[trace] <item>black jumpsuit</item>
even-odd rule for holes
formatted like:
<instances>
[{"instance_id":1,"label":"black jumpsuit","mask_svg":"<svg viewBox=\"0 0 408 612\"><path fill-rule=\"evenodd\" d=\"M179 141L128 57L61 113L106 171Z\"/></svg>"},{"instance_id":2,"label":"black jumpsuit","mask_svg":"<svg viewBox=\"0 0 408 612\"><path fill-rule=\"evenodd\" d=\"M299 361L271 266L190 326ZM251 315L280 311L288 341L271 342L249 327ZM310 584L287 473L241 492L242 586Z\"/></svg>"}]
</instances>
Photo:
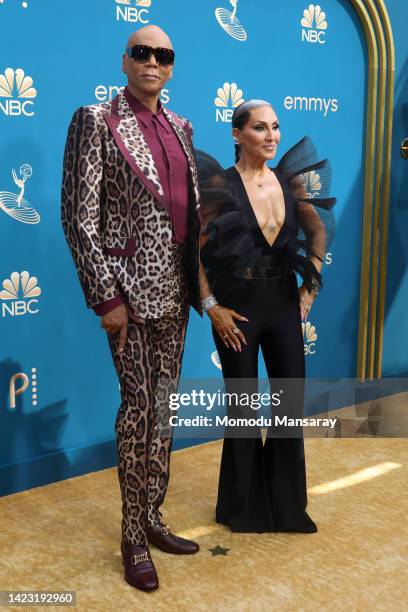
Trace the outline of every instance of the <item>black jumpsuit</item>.
<instances>
[{"instance_id":1,"label":"black jumpsuit","mask_svg":"<svg viewBox=\"0 0 408 612\"><path fill-rule=\"evenodd\" d=\"M213 335L221 363L226 393L249 393L258 391L258 355L261 348L270 384L270 394L284 389L283 412L276 409L277 414L295 418L303 416L305 366L304 347L298 288L295 270L299 272L310 291L313 281L321 286L321 276L309 258L313 255L322 261L333 234L334 225L331 209L336 199L327 197L330 180L330 167L327 160L318 163L311 139L305 138L288 152L273 170L282 187L285 203L285 221L272 247L268 243L258 223L239 172L233 166L224 172L213 158L198 151L197 156L202 193L203 232L210 237L202 251L202 259L212 291L220 304L233 309L247 318L248 322L235 320L236 326L242 330L247 340L240 352L226 346L213 327ZM216 512L216 520L239 532L269 532L274 531L315 532L318 528L306 512L307 498L303 430L269 427L264 445L259 428L226 426L223 445ZM252 410L231 401L226 410L229 417L256 417ZM308 182L312 181L319 194L307 192Z\"/></svg>"}]
</instances>

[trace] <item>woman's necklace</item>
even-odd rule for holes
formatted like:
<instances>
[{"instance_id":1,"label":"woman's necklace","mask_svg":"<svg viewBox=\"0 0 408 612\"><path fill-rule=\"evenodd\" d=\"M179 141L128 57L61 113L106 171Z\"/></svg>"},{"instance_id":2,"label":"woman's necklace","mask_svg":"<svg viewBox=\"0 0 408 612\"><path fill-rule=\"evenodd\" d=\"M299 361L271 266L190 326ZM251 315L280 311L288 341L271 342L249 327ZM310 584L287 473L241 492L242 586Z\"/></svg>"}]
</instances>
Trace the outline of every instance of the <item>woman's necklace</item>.
<instances>
[{"instance_id":1,"label":"woman's necklace","mask_svg":"<svg viewBox=\"0 0 408 612\"><path fill-rule=\"evenodd\" d=\"M265 185L269 184L270 173L268 172L264 172L260 173L257 173L254 178L255 178L255 184L256 184L258 188L263 189Z\"/></svg>"},{"instance_id":2,"label":"woman's necklace","mask_svg":"<svg viewBox=\"0 0 408 612\"><path fill-rule=\"evenodd\" d=\"M246 179L243 174L239 171L244 182L249 182L254 181L258 188L264 189L263 188L267 181L267 177L269 177L269 168L265 171L256 172L254 176L250 179ZM275 222L271 222L263 228L265 229L271 234L275 233L278 227ZM263 182L261 177L265 177L265 180Z\"/></svg>"},{"instance_id":3,"label":"woman's necklace","mask_svg":"<svg viewBox=\"0 0 408 612\"><path fill-rule=\"evenodd\" d=\"M255 181L257 185L259 188L263 188L265 183L267 182L266 180L262 182L262 181L261 177L257 177L256 175L255 180Z\"/></svg>"},{"instance_id":4,"label":"woman's necklace","mask_svg":"<svg viewBox=\"0 0 408 612\"><path fill-rule=\"evenodd\" d=\"M250 182L253 180L257 186L257 187L262 189L267 182L267 178L269 177L269 169L265 170L267 171L262 171L256 172L254 176L253 177L249 179L245 179L243 175L242 175L245 182Z\"/></svg>"}]
</instances>

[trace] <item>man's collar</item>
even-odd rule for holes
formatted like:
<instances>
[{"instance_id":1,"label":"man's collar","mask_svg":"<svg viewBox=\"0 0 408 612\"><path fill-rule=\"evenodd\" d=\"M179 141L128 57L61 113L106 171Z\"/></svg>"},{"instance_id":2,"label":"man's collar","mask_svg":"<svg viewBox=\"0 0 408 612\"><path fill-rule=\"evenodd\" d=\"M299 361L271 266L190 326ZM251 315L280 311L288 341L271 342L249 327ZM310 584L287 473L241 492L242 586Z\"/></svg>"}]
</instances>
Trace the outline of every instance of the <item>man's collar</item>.
<instances>
[{"instance_id":1,"label":"man's collar","mask_svg":"<svg viewBox=\"0 0 408 612\"><path fill-rule=\"evenodd\" d=\"M152 116L157 115L163 115L163 108L160 99L158 99L157 106L157 111L158 112L154 113L148 108L137 98L129 91L128 87L125 87L124 94L130 106L135 113L138 120L140 120L144 123L151 120Z\"/></svg>"}]
</instances>

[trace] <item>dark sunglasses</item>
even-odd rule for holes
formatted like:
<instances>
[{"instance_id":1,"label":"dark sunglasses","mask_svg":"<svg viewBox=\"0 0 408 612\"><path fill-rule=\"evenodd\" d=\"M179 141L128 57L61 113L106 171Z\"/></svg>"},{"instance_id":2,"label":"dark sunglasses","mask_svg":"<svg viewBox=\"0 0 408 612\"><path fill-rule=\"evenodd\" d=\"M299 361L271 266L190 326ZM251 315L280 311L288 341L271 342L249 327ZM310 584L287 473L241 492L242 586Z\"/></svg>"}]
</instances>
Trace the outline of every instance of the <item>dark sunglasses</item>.
<instances>
[{"instance_id":1,"label":"dark sunglasses","mask_svg":"<svg viewBox=\"0 0 408 612\"><path fill-rule=\"evenodd\" d=\"M129 57L136 61L141 62L145 62L150 58L152 53L155 55L156 60L159 65L167 66L174 63L175 55L174 51L171 49L158 47L153 49L151 46L143 45L135 45L130 48L126 48L126 52Z\"/></svg>"}]
</instances>

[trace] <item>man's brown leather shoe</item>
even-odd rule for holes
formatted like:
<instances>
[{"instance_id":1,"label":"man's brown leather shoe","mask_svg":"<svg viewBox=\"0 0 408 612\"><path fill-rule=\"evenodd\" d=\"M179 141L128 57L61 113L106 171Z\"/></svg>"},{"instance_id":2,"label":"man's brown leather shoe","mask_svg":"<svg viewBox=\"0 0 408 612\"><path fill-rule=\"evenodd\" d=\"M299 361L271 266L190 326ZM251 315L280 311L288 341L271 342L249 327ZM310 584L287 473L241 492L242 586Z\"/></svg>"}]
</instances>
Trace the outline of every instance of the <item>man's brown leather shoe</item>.
<instances>
[{"instance_id":1,"label":"man's brown leather shoe","mask_svg":"<svg viewBox=\"0 0 408 612\"><path fill-rule=\"evenodd\" d=\"M139 589L146 591L152 591L157 589L159 585L158 578L155 568L151 559L149 548L126 543L125 545L122 540L121 546L122 554L122 562L125 568L125 572L124 576L126 581L131 585Z\"/></svg>"},{"instance_id":2,"label":"man's brown leather shoe","mask_svg":"<svg viewBox=\"0 0 408 612\"><path fill-rule=\"evenodd\" d=\"M164 552L175 554L193 554L199 551L199 545L192 541L182 538L171 533L168 526L160 525L162 526L150 526L147 530L147 537L150 543L154 544L158 548Z\"/></svg>"}]
</instances>

